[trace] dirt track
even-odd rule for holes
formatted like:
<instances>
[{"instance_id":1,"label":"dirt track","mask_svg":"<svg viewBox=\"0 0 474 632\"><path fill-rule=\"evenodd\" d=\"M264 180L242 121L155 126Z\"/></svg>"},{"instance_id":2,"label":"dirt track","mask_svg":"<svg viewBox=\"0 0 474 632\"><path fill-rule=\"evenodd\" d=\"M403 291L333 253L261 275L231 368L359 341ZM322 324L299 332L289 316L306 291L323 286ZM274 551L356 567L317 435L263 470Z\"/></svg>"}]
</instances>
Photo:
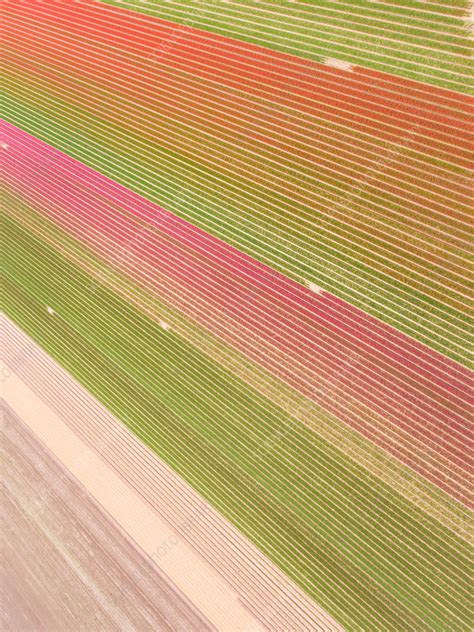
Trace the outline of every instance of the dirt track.
<instances>
[{"instance_id":1,"label":"dirt track","mask_svg":"<svg viewBox=\"0 0 474 632\"><path fill-rule=\"evenodd\" d=\"M2 495L3 521L3 629L18 632L28 630L43 631L62 630L209 630L213 628L164 575L155 568L86 491L57 461L3 401L2 455L5 483Z\"/></svg>"}]
</instances>

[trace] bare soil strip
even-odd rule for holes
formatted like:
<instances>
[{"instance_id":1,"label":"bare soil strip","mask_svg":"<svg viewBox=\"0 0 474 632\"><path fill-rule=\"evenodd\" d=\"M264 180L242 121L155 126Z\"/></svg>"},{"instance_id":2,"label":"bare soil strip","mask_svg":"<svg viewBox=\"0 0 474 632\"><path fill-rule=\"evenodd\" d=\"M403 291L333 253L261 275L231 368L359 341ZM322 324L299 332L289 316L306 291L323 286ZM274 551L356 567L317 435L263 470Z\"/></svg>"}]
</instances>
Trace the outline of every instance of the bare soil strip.
<instances>
[{"instance_id":1,"label":"bare soil strip","mask_svg":"<svg viewBox=\"0 0 474 632\"><path fill-rule=\"evenodd\" d=\"M2 491L3 545L2 584L4 588L2 621L4 630L18 631L85 630L169 630L184 631L210 630L214 629L184 596L131 541L82 486L36 437L2 399L2 440L1 449L5 483Z\"/></svg>"}]
</instances>

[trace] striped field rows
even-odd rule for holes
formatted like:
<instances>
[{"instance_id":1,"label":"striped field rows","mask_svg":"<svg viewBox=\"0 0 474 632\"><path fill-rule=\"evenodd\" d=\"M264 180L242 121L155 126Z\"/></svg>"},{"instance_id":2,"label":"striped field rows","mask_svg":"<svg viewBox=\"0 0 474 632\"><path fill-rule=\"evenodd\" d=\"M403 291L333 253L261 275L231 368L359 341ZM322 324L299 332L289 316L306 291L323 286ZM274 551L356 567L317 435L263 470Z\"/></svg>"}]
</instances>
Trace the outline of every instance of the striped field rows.
<instances>
[{"instance_id":1,"label":"striped field rows","mask_svg":"<svg viewBox=\"0 0 474 632\"><path fill-rule=\"evenodd\" d=\"M2 221L2 307L5 313L7 365L161 515L235 591L236 609L247 608L258 624L276 631L467 632L474 627L472 600L472 373L470 369L472 298L472 3L462 0L439 3L410 0L25 0L3 0L2 115L0 134ZM202 504L209 508L189 527L188 521ZM36 353L20 352L31 338Z\"/></svg>"},{"instance_id":2,"label":"striped field rows","mask_svg":"<svg viewBox=\"0 0 474 632\"><path fill-rule=\"evenodd\" d=\"M324 97L319 106L310 97L322 75L310 68L304 85L275 83L264 59L249 65L249 80L242 76L242 65L230 47L226 74L219 67L220 89L195 67L192 77L183 71L207 44L199 40L187 60L189 40L179 40L165 58L156 59L146 26L125 38L111 20L100 30L82 23L80 38L72 32L82 15L54 15L42 7L11 19L12 40L5 50L9 64L5 72L7 117L29 131L203 228L303 283L314 283L334 293L459 361L467 362L464 340L467 334L469 185L466 179L471 158L465 128L468 114L463 96L440 91L439 106L414 103L405 120L399 117L400 100L388 95L383 109L376 91L369 109L366 96L347 129L348 106L336 108ZM459 110L447 118L444 103L448 97ZM339 70L324 81L340 88ZM239 72L240 91L231 79L232 63ZM301 143L286 131L289 125L300 131ZM210 50L205 58L217 68L222 51L213 59ZM222 106L239 116L235 123L223 114ZM270 85L255 84L259 71ZM437 192L432 183L441 179L445 188ZM219 108L209 89L221 93ZM264 107L258 92L272 97ZM207 101L198 101L200 89L206 91ZM445 123L435 122L433 107ZM324 127L324 154L321 142L321 120ZM89 27L88 41L82 45L83 33ZM235 97L248 103L245 111ZM347 163L339 160L344 147ZM387 124L390 110L395 122ZM361 157L368 164L361 172ZM92 63L81 64L86 55ZM310 121L317 116L317 127Z\"/></svg>"},{"instance_id":3,"label":"striped field rows","mask_svg":"<svg viewBox=\"0 0 474 632\"><path fill-rule=\"evenodd\" d=\"M468 550L463 542L381 484L343 458L336 451L301 424L290 422L282 411L218 367L173 334L148 319L101 286L96 289L91 302L90 278L54 251L8 220L4 222L8 241L6 257L6 311L122 419L209 500L234 522L318 601L344 624L374 625L373 608L390 629L397 629L397 621L411 619L415 629L423 629L422 620L438 628L458 620L460 630L469 618ZM281 433L285 439L263 454L261 448L267 438ZM354 607L345 614L339 610L341 602ZM447 575L439 578L440 554ZM52 306L56 314L52 319L45 306ZM179 395L175 389L179 374Z\"/></svg>"}]
</instances>

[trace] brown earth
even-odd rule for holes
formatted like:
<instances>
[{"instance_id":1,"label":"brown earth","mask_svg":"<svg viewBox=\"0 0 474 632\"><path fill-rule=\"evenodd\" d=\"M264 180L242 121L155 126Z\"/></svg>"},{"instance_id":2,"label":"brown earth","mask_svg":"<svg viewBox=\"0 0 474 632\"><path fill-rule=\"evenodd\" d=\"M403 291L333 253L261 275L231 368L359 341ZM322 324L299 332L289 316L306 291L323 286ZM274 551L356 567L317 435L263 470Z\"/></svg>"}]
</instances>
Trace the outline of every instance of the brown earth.
<instances>
[{"instance_id":1,"label":"brown earth","mask_svg":"<svg viewBox=\"0 0 474 632\"><path fill-rule=\"evenodd\" d=\"M2 495L3 544L2 549L2 627L5 632L96 630L162 630L201 631L214 629L205 618L155 565L150 562L85 490L34 435L2 399L2 457L4 480Z\"/></svg>"}]
</instances>

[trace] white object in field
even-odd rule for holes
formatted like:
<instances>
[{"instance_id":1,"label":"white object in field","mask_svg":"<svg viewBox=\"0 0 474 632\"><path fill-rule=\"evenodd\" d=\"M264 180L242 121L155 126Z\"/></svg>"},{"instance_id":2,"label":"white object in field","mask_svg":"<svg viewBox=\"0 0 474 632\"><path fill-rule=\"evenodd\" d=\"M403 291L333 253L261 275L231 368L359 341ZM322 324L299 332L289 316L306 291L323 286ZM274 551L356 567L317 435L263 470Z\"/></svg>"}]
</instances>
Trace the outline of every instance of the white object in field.
<instances>
[{"instance_id":1,"label":"white object in field","mask_svg":"<svg viewBox=\"0 0 474 632\"><path fill-rule=\"evenodd\" d=\"M323 288L312 282L308 283L308 288L313 292L317 294L318 294L322 293L323 289Z\"/></svg>"},{"instance_id":2,"label":"white object in field","mask_svg":"<svg viewBox=\"0 0 474 632\"><path fill-rule=\"evenodd\" d=\"M324 61L325 64L332 67L350 72L352 72L354 67L355 66L351 63L346 61L340 60L333 58L325 58Z\"/></svg>"},{"instance_id":3,"label":"white object in field","mask_svg":"<svg viewBox=\"0 0 474 632\"><path fill-rule=\"evenodd\" d=\"M51 315L54 315L55 313L53 309L52 308L48 306L47 308L47 312Z\"/></svg>"},{"instance_id":4,"label":"white object in field","mask_svg":"<svg viewBox=\"0 0 474 632\"><path fill-rule=\"evenodd\" d=\"M161 320L159 322L160 328L161 326L164 330L168 330L170 329L170 325L167 323Z\"/></svg>"},{"instance_id":5,"label":"white object in field","mask_svg":"<svg viewBox=\"0 0 474 632\"><path fill-rule=\"evenodd\" d=\"M3 149L7 150L9 147L9 145L3 141L0 142L0 147Z\"/></svg>"}]
</instances>

